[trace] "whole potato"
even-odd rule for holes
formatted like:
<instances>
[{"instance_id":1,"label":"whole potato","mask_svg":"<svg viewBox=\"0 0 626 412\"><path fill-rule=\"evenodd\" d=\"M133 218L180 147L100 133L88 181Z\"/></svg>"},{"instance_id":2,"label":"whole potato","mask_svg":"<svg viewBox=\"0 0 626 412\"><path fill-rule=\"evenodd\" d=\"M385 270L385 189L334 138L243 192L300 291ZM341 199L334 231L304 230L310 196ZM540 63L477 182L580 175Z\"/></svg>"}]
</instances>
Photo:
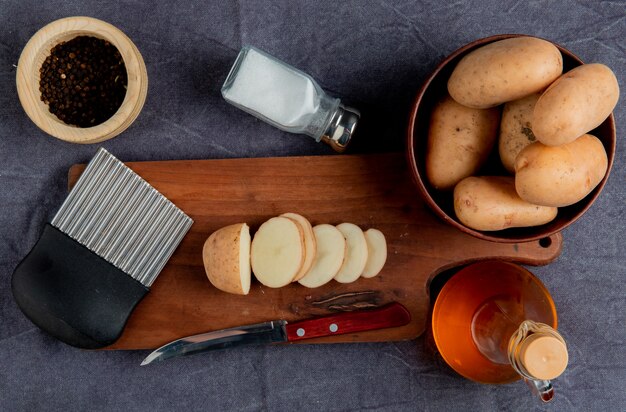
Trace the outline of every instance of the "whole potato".
<instances>
[{"instance_id":1,"label":"whole potato","mask_svg":"<svg viewBox=\"0 0 626 412\"><path fill-rule=\"evenodd\" d=\"M499 152L501 161L505 168L511 173L515 173L515 160L520 151L525 147L536 141L532 128L533 118L533 112L535 104L541 95L541 93L535 93L525 97L505 104L502 113L499 136Z\"/></svg>"},{"instance_id":2,"label":"whole potato","mask_svg":"<svg viewBox=\"0 0 626 412\"><path fill-rule=\"evenodd\" d=\"M537 139L545 145L556 146L569 143L600 125L610 114L616 105L619 97L619 86L615 75L607 66L600 64L587 64L575 68L561 76L544 92L535 105L533 130Z\"/></svg>"},{"instance_id":3,"label":"whole potato","mask_svg":"<svg viewBox=\"0 0 626 412\"><path fill-rule=\"evenodd\" d=\"M499 119L499 109L473 109L460 105L447 95L443 100L439 101L434 108L431 117L428 136L426 159L426 172L429 182L436 188L442 190L451 190L460 180L477 172L488 156L493 147L496 138Z\"/></svg>"},{"instance_id":4,"label":"whole potato","mask_svg":"<svg viewBox=\"0 0 626 412\"><path fill-rule=\"evenodd\" d=\"M457 218L465 225L476 230L487 231L494 231L517 227L524 227L541 225L549 222L557 216L557 208L534 205L521 199L516 192L514 178L506 176L492 176L490 177L469 177L458 183L454 190L454 207Z\"/></svg>"},{"instance_id":5,"label":"whole potato","mask_svg":"<svg viewBox=\"0 0 626 412\"><path fill-rule=\"evenodd\" d=\"M561 75L563 68L562 56L558 48L548 41L532 37L517 37L494 42L476 49L462 58L455 68L448 81L448 91L454 100L468 107L481 108L493 107L508 101L516 100L544 89Z\"/></svg>"},{"instance_id":6,"label":"whole potato","mask_svg":"<svg viewBox=\"0 0 626 412\"><path fill-rule=\"evenodd\" d=\"M529 202L540 205L561 207L570 205L579 201L589 194L600 182L606 174L608 164L607 155L603 145L595 136L586 134L572 142L561 146L547 146L539 142L535 142L521 151L516 160L515 188L520 197Z\"/></svg>"}]
</instances>

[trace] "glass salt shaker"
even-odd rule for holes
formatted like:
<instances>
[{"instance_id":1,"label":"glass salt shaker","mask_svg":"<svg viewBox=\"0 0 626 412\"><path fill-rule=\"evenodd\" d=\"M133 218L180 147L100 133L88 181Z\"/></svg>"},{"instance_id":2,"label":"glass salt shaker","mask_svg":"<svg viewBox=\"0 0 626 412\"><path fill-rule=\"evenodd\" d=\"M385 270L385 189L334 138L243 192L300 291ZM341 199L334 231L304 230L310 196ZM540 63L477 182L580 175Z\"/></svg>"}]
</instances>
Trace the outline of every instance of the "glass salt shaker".
<instances>
[{"instance_id":1,"label":"glass salt shaker","mask_svg":"<svg viewBox=\"0 0 626 412\"><path fill-rule=\"evenodd\" d=\"M339 99L328 96L309 75L252 46L243 46L221 90L225 100L244 111L280 129L288 132L309 135L317 141L324 141L339 152L344 151L350 140L360 116L357 110L344 106Z\"/></svg>"}]
</instances>

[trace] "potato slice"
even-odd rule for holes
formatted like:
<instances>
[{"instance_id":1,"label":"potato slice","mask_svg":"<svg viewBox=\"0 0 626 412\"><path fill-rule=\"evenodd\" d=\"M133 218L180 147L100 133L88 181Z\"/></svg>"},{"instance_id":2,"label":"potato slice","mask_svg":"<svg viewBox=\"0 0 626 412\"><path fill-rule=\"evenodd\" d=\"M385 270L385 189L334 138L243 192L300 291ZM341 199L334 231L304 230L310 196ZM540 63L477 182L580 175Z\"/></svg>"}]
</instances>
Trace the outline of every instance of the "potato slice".
<instances>
[{"instance_id":1,"label":"potato slice","mask_svg":"<svg viewBox=\"0 0 626 412\"><path fill-rule=\"evenodd\" d=\"M358 226L351 223L342 223L336 227L344 236L347 244L346 257L339 272L335 275L334 279L341 283L350 283L356 281L364 271L368 258L368 252L367 243L363 232Z\"/></svg>"},{"instance_id":2,"label":"potato slice","mask_svg":"<svg viewBox=\"0 0 626 412\"><path fill-rule=\"evenodd\" d=\"M376 276L383 268L387 258L387 246L385 237L383 233L376 229L370 229L364 232L368 250L368 258L365 267L361 276L365 278L370 278Z\"/></svg>"},{"instance_id":3,"label":"potato slice","mask_svg":"<svg viewBox=\"0 0 626 412\"><path fill-rule=\"evenodd\" d=\"M346 252L346 241L342 233L334 226L327 224L322 224L314 227L313 230L316 240L317 246L317 253L311 268L299 282L302 285L311 288L322 286L334 278L336 274L342 266Z\"/></svg>"},{"instance_id":4,"label":"potato slice","mask_svg":"<svg viewBox=\"0 0 626 412\"><path fill-rule=\"evenodd\" d=\"M299 272L293 280L295 282L303 278L313 265L317 251L316 241L312 226L306 218L298 214L292 213L285 213L280 216L289 218L293 220L301 226L304 235L305 257L302 267Z\"/></svg>"},{"instance_id":5,"label":"potato slice","mask_svg":"<svg viewBox=\"0 0 626 412\"><path fill-rule=\"evenodd\" d=\"M274 217L262 224L253 238L251 246L251 264L254 275L263 285L274 288L278 288L289 284L299 272L303 264L305 255L304 237L302 229L295 221L285 217Z\"/></svg>"},{"instance_id":6,"label":"potato slice","mask_svg":"<svg viewBox=\"0 0 626 412\"><path fill-rule=\"evenodd\" d=\"M203 249L203 259L205 271L209 280L216 288L229 293L244 295L249 294L251 279L250 252L251 241L248 224L238 223L220 229L211 234L204 244Z\"/></svg>"}]
</instances>

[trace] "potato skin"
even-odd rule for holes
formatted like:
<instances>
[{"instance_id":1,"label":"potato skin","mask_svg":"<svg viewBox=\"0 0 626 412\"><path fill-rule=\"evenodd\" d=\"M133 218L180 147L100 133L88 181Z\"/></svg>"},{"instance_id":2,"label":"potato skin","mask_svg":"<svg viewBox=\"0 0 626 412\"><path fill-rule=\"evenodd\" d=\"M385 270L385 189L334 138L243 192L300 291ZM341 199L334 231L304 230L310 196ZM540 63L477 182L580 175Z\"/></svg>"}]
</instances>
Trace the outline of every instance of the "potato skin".
<instances>
[{"instance_id":1,"label":"potato skin","mask_svg":"<svg viewBox=\"0 0 626 412\"><path fill-rule=\"evenodd\" d=\"M546 145L555 146L569 143L600 125L610 114L616 105L619 97L619 86L615 75L607 66L600 64L586 64L575 68L564 74L547 89L536 103L534 111L534 125L533 130L538 141Z\"/></svg>"},{"instance_id":2,"label":"potato skin","mask_svg":"<svg viewBox=\"0 0 626 412\"><path fill-rule=\"evenodd\" d=\"M496 140L500 111L496 108L486 110L469 108L459 104L447 95L433 109L429 128L426 158L426 175L432 186L441 190L451 190L460 180L477 172L489 155Z\"/></svg>"},{"instance_id":3,"label":"potato skin","mask_svg":"<svg viewBox=\"0 0 626 412\"><path fill-rule=\"evenodd\" d=\"M563 66L562 56L558 48L548 41L532 37L517 37L494 42L476 49L462 58L455 68L448 81L448 92L456 101L468 107L481 108L493 107L508 101L516 100L544 89L562 74Z\"/></svg>"},{"instance_id":4,"label":"potato skin","mask_svg":"<svg viewBox=\"0 0 626 412\"><path fill-rule=\"evenodd\" d=\"M539 142L533 143L521 151L516 160L515 188L521 198L529 202L540 205L561 207L576 203L588 195L600 182L606 174L608 165L607 155L603 145L595 136L587 134L568 144L560 146L547 146Z\"/></svg>"},{"instance_id":5,"label":"potato skin","mask_svg":"<svg viewBox=\"0 0 626 412\"><path fill-rule=\"evenodd\" d=\"M205 271L209 280L216 288L228 293L244 295L248 292L243 290L240 278L240 268L239 259L241 230L244 223L240 223L227 226L212 233L204 243L202 252Z\"/></svg>"},{"instance_id":6,"label":"potato skin","mask_svg":"<svg viewBox=\"0 0 626 412\"><path fill-rule=\"evenodd\" d=\"M498 147L501 161L504 167L511 173L515 173L515 160L520 151L525 147L536 141L532 128L534 106L542 93L535 93L525 97L505 104L503 110L500 124L499 141Z\"/></svg>"},{"instance_id":7,"label":"potato skin","mask_svg":"<svg viewBox=\"0 0 626 412\"><path fill-rule=\"evenodd\" d=\"M454 189L454 207L457 218L465 225L475 230L488 231L494 231L517 227L524 227L541 225L552 221L557 215L557 208L534 205L523 200L516 194L514 178L506 176L490 176L488 177L469 177L461 181Z\"/></svg>"}]
</instances>

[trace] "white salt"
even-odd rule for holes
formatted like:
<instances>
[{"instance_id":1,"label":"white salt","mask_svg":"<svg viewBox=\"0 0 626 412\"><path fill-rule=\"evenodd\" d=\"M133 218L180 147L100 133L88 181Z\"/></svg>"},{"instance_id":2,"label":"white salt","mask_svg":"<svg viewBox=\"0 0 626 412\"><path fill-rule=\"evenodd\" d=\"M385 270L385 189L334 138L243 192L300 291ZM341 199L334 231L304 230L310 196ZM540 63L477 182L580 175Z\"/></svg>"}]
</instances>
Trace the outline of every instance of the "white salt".
<instances>
[{"instance_id":1,"label":"white salt","mask_svg":"<svg viewBox=\"0 0 626 412\"><path fill-rule=\"evenodd\" d=\"M226 100L247 111L251 110L269 121L285 128L303 128L312 121L311 117L318 111L320 104L320 96L314 82L307 76L278 61L272 59L252 48L250 48L243 59L232 82L229 86L221 91Z\"/></svg>"}]
</instances>

